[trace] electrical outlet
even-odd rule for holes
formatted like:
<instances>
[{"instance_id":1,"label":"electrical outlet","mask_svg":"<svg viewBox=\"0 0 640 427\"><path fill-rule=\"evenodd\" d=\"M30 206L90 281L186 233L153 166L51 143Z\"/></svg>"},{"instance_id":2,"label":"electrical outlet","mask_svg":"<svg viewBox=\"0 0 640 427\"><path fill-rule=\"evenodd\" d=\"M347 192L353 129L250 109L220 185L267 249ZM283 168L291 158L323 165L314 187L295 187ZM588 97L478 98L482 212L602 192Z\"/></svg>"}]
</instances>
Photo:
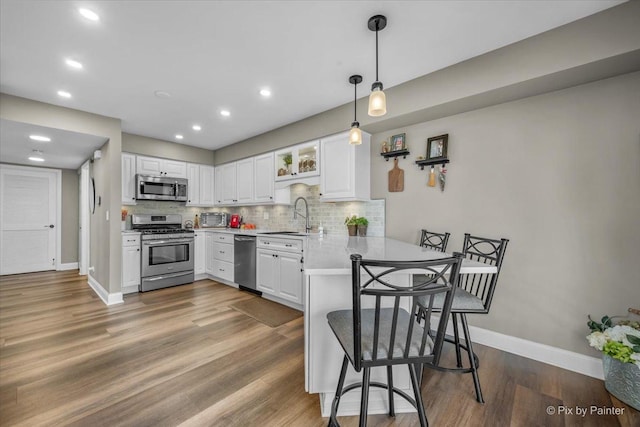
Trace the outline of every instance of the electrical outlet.
<instances>
[{"instance_id":1,"label":"electrical outlet","mask_svg":"<svg viewBox=\"0 0 640 427\"><path fill-rule=\"evenodd\" d=\"M107 210L106 213L106 221L109 221L109 210Z\"/></svg>"},{"instance_id":2,"label":"electrical outlet","mask_svg":"<svg viewBox=\"0 0 640 427\"><path fill-rule=\"evenodd\" d=\"M268 220L269 218L269 214L268 212L264 212L263 217L263 219Z\"/></svg>"}]
</instances>

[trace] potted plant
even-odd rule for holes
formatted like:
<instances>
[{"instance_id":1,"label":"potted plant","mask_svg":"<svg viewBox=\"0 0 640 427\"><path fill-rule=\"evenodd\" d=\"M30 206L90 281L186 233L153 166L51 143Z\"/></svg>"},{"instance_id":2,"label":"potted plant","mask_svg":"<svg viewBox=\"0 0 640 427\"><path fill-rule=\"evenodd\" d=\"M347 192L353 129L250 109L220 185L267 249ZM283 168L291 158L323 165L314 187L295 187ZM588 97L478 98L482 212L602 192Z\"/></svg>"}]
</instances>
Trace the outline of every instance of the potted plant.
<instances>
[{"instance_id":1,"label":"potted plant","mask_svg":"<svg viewBox=\"0 0 640 427\"><path fill-rule=\"evenodd\" d=\"M292 154L288 153L283 156L283 162L285 163L285 167L290 174L291 172L292 158Z\"/></svg>"},{"instance_id":2,"label":"potted plant","mask_svg":"<svg viewBox=\"0 0 640 427\"><path fill-rule=\"evenodd\" d=\"M358 234L360 236L366 236L368 225L368 220L364 217L358 217L357 219L356 217L356 222Z\"/></svg>"},{"instance_id":3,"label":"potted plant","mask_svg":"<svg viewBox=\"0 0 640 427\"><path fill-rule=\"evenodd\" d=\"M605 379L605 387L612 395L634 408L640 411L640 322L627 318L603 316L600 324L589 317L588 325L592 332L587 338L590 345L603 353L603 363ZM634 308L629 311L635 312Z\"/></svg>"},{"instance_id":4,"label":"potted plant","mask_svg":"<svg viewBox=\"0 0 640 427\"><path fill-rule=\"evenodd\" d=\"M357 217L358 216L354 215L350 217L346 217L345 222L346 227L347 225L349 236L356 236L357 230Z\"/></svg>"}]
</instances>

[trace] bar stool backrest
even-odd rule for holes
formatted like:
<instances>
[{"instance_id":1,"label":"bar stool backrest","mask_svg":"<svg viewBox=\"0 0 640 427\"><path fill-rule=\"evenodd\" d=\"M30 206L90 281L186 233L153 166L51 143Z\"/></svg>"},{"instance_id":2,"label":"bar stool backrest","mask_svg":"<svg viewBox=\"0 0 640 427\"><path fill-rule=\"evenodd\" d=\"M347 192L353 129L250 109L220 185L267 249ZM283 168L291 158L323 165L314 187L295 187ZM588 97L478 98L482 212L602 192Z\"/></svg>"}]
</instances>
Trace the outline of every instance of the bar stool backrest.
<instances>
[{"instance_id":1,"label":"bar stool backrest","mask_svg":"<svg viewBox=\"0 0 640 427\"><path fill-rule=\"evenodd\" d=\"M509 240L504 238L499 240L492 239L475 236L466 233L464 238L463 251L465 258L497 267L497 272L488 274L466 274L461 277L458 285L483 301L484 310L464 310L468 312L488 313L489 311L501 269L507 245Z\"/></svg>"},{"instance_id":2,"label":"bar stool backrest","mask_svg":"<svg viewBox=\"0 0 640 427\"><path fill-rule=\"evenodd\" d=\"M364 364L370 366L409 363L437 363L440 355L453 299L453 290L458 284L460 267L464 254L458 253L452 257L423 261L389 261L365 260L358 254L351 255L352 267L354 361L350 361L358 372ZM405 270L416 270L429 276L428 280L418 284L409 283L405 286L394 283L393 274ZM434 296L444 293L444 302L437 327L432 333L431 320ZM364 324L361 311L364 307L375 307L372 330L370 324ZM424 296L430 303L425 306L418 305L416 297ZM400 307L402 297L411 308L409 313ZM426 324L419 325L416 319L426 318ZM371 310L368 309L366 320L371 322ZM363 354L363 335L366 342L366 354Z\"/></svg>"},{"instance_id":3,"label":"bar stool backrest","mask_svg":"<svg viewBox=\"0 0 640 427\"><path fill-rule=\"evenodd\" d=\"M442 252L446 252L446 249L450 235L451 234L447 232L443 233L430 232L425 229L422 229L421 232L420 242L420 246L432 249L438 251Z\"/></svg>"}]
</instances>

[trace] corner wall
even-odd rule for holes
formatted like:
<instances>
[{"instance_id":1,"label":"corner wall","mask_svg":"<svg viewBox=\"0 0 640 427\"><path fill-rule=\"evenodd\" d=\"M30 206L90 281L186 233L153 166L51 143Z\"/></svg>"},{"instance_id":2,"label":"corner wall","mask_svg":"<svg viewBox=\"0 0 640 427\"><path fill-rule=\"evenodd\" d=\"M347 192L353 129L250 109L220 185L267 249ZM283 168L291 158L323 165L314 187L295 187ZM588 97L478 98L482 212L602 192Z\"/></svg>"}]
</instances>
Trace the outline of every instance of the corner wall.
<instances>
[{"instance_id":1,"label":"corner wall","mask_svg":"<svg viewBox=\"0 0 640 427\"><path fill-rule=\"evenodd\" d=\"M469 323L489 330L580 353L595 355L584 338L588 332L585 316L620 315L640 303L640 266L637 249L640 245L640 76L637 72L627 75L376 134L372 138L372 197L386 199L386 233L388 237L417 243L420 228L452 232L448 251L461 250L464 232L487 237L510 239L490 315L469 315ZM449 133L449 163L445 191L427 186L428 170L422 171L413 163L417 156L426 155L426 138ZM388 194L386 176L390 166L377 155L382 140L406 131L411 156L399 164L405 171L405 192Z\"/></svg>"}]
</instances>

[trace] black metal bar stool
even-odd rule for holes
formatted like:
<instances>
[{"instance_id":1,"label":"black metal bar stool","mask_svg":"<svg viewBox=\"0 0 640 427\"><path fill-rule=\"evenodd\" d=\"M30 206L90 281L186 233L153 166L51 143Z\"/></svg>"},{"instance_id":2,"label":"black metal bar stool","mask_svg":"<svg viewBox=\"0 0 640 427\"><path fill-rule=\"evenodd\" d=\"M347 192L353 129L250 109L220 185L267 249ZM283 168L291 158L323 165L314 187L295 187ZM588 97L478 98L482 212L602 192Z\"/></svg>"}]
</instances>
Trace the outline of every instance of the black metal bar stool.
<instances>
[{"instance_id":1,"label":"black metal bar stool","mask_svg":"<svg viewBox=\"0 0 640 427\"><path fill-rule=\"evenodd\" d=\"M449 231L444 233L431 232L425 229L422 229L421 232L420 242L419 246L428 248L445 253L446 249L450 235Z\"/></svg>"},{"instance_id":2,"label":"black metal bar stool","mask_svg":"<svg viewBox=\"0 0 640 427\"><path fill-rule=\"evenodd\" d=\"M473 274L462 274L454 295L451 311L454 339L444 338L455 345L457 367L453 368L439 366L435 364L425 366L436 370L460 373L472 373L477 401L484 404L478 373L479 361L473 350L466 314L488 314L490 308L509 239L502 239L498 240L474 236L467 233L464 238L463 249L464 258L494 266L498 269L495 273ZM420 305L426 306L432 303L434 304L434 312L445 306L444 300L437 296L433 302L423 297L416 298ZM461 348L467 352L470 367L464 367L462 363ZM462 325L465 344L461 344L458 326L458 319Z\"/></svg>"},{"instance_id":3,"label":"black metal bar stool","mask_svg":"<svg viewBox=\"0 0 640 427\"><path fill-rule=\"evenodd\" d=\"M415 369L423 364L437 364L443 344L448 316L453 299L453 291L458 284L460 265L463 255L428 261L395 261L363 260L360 254L351 255L353 304L352 310L333 311L327 314L328 323L345 353L329 421L329 426L339 426L336 417L341 396L351 390L362 388L359 426L366 426L368 406L368 395L370 386L388 389L389 415L395 416L393 393L399 394L417 409L421 427L428 425L420 390L420 383ZM414 394L414 399L393 385L392 365L407 364ZM418 269L427 274L429 279L418 286L394 284L394 273ZM370 381L370 369L377 366L387 366L387 384ZM357 372L363 371L362 382L345 386L344 382L349 362ZM440 322L432 330L430 320L436 296L442 302ZM401 307L401 298L403 303L411 307L409 312ZM425 304L419 305L415 297L420 297ZM422 318L427 320L423 326L417 322Z\"/></svg>"}]
</instances>

